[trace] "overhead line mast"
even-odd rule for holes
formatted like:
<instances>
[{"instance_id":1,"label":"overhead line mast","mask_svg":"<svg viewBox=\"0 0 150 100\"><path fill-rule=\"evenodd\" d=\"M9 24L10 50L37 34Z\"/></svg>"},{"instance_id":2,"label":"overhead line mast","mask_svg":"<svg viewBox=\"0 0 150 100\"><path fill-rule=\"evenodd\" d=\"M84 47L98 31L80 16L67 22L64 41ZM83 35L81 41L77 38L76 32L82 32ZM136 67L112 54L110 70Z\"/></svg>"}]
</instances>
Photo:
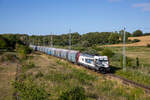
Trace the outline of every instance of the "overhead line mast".
<instances>
[{"instance_id":1,"label":"overhead line mast","mask_svg":"<svg viewBox=\"0 0 150 100\"><path fill-rule=\"evenodd\" d=\"M71 27L69 30L69 50L71 50Z\"/></svg>"},{"instance_id":2,"label":"overhead line mast","mask_svg":"<svg viewBox=\"0 0 150 100\"><path fill-rule=\"evenodd\" d=\"M53 47L53 40L52 31L51 33L51 45L49 46Z\"/></svg>"},{"instance_id":3,"label":"overhead line mast","mask_svg":"<svg viewBox=\"0 0 150 100\"><path fill-rule=\"evenodd\" d=\"M123 35L123 71L126 71L126 30L125 32L126 28L124 28Z\"/></svg>"}]
</instances>

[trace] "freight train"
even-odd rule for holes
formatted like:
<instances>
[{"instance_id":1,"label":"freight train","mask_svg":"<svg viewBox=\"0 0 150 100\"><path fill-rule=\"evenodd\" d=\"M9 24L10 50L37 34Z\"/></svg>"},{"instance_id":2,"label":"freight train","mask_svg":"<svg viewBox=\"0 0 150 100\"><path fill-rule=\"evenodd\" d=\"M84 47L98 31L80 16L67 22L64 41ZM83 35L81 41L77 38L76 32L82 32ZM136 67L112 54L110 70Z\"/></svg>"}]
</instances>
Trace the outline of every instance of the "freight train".
<instances>
[{"instance_id":1,"label":"freight train","mask_svg":"<svg viewBox=\"0 0 150 100\"><path fill-rule=\"evenodd\" d=\"M96 71L98 71L102 73L107 73L109 70L110 69L109 64L109 60L107 56L96 56L83 53L79 52L80 51L70 50L64 49L54 48L42 46L30 45L30 46L33 50L42 52L47 54L50 55L61 58L68 60L70 62L80 65L82 65L90 69L92 69Z\"/></svg>"}]
</instances>

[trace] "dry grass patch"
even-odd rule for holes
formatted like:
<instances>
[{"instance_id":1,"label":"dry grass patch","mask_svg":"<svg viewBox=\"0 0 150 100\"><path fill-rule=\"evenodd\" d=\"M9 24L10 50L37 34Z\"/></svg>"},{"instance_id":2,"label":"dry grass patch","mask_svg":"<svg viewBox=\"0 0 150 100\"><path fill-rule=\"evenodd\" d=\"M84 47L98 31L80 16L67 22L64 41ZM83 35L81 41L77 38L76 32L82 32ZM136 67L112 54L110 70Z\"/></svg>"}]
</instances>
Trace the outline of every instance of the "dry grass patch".
<instances>
[{"instance_id":1,"label":"dry grass patch","mask_svg":"<svg viewBox=\"0 0 150 100\"><path fill-rule=\"evenodd\" d=\"M16 64L10 64L10 63L7 65L0 66L0 69L4 69L0 71L0 100L12 100L13 93L13 89L11 83L15 78L16 70Z\"/></svg>"},{"instance_id":2,"label":"dry grass patch","mask_svg":"<svg viewBox=\"0 0 150 100\"><path fill-rule=\"evenodd\" d=\"M131 40L137 39L141 41L139 42L130 44L126 44L126 46L131 46L129 47L134 46L148 46L146 45L150 43L150 36L141 36L139 37L129 37L130 41ZM124 45L120 44L114 44L112 45L104 45L107 47L112 47L110 46L114 47L118 47L117 46L119 47Z\"/></svg>"},{"instance_id":3,"label":"dry grass patch","mask_svg":"<svg viewBox=\"0 0 150 100\"><path fill-rule=\"evenodd\" d=\"M34 55L34 58L31 60L39 67L32 69L30 69L31 73L32 71L37 72L32 76L34 79L35 83L40 84L38 85L42 84L45 86L45 90L49 92L51 95L50 94L50 99L55 100L57 100L62 93L62 92L67 90L73 87L80 86L84 88L85 90L86 96L88 99L89 100L96 100L100 99L105 100L103 99L110 100L127 100L132 99L130 100L135 100L139 98L143 100L146 100L146 98L150 98L150 96L144 92L144 90L137 88L129 86L124 85L121 81L116 79L107 77L107 78L94 72L90 70L88 70L83 67L75 65L65 60L59 59L55 57L50 56L43 54L41 55ZM36 77L39 71L43 74L41 77Z\"/></svg>"}]
</instances>

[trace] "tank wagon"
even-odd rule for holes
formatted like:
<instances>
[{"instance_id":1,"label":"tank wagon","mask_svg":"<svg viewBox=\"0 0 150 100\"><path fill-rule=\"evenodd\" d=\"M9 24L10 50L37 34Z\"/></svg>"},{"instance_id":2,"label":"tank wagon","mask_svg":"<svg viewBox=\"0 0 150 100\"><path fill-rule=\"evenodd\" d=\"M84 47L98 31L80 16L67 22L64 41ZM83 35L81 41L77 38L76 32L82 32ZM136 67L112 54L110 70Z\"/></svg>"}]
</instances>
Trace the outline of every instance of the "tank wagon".
<instances>
[{"instance_id":1,"label":"tank wagon","mask_svg":"<svg viewBox=\"0 0 150 100\"><path fill-rule=\"evenodd\" d=\"M90 69L92 69L98 71L102 73L105 73L109 71L109 60L107 56L97 56L81 53L79 51L71 50L64 49L54 48L49 47L41 46L30 45L30 46L33 50L42 52L47 54L50 55L61 58L65 59L73 63L80 65L82 65Z\"/></svg>"}]
</instances>

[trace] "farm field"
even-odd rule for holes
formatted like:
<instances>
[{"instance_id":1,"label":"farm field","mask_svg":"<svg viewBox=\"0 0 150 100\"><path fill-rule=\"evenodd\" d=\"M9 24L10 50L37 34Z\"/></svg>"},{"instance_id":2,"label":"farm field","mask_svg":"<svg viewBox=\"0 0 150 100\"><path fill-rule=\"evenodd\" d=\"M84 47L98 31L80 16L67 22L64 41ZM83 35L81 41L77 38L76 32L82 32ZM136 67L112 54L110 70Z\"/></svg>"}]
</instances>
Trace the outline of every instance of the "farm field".
<instances>
[{"instance_id":1,"label":"farm field","mask_svg":"<svg viewBox=\"0 0 150 100\"><path fill-rule=\"evenodd\" d=\"M61 59L43 54L35 53L37 54L32 54L30 59L24 61L24 64L26 64L26 66L32 62L32 67L23 68L22 72L20 74L20 80L23 76L23 83L27 83L28 85L29 80L32 80L32 84L30 83L31 86L34 82L38 87L41 87L49 93L49 97L47 97L51 100L58 100L64 92L76 87L80 87L80 88L84 89L84 94L87 99L88 100L127 100L132 99L130 100L135 100L139 99L146 100L150 99L150 94L139 88L134 87L125 85L119 80L115 80L110 78L105 77L94 72L78 66ZM13 89L11 84L4 84L3 83L3 87L11 87L8 89L2 89L5 90L5 95L4 92L1 92L1 96L0 100L11 100L12 94L14 90ZM8 80L6 79L7 77L2 81L1 82L5 83L9 82L11 83L12 80L14 80L14 69L17 67L8 67L7 70L9 71L13 69L12 73L13 73L12 77L8 77L12 79ZM5 98L7 92L7 98Z\"/></svg>"},{"instance_id":2,"label":"farm field","mask_svg":"<svg viewBox=\"0 0 150 100\"><path fill-rule=\"evenodd\" d=\"M150 44L150 36L141 36L139 37L129 37L130 41L131 40L137 39L141 41L139 42L130 44L126 44L126 46L131 46L129 47L136 46L146 46L149 42ZM123 45L121 44L115 44L113 45L106 45L104 46L110 47L114 47L119 46L119 47Z\"/></svg>"}]
</instances>

